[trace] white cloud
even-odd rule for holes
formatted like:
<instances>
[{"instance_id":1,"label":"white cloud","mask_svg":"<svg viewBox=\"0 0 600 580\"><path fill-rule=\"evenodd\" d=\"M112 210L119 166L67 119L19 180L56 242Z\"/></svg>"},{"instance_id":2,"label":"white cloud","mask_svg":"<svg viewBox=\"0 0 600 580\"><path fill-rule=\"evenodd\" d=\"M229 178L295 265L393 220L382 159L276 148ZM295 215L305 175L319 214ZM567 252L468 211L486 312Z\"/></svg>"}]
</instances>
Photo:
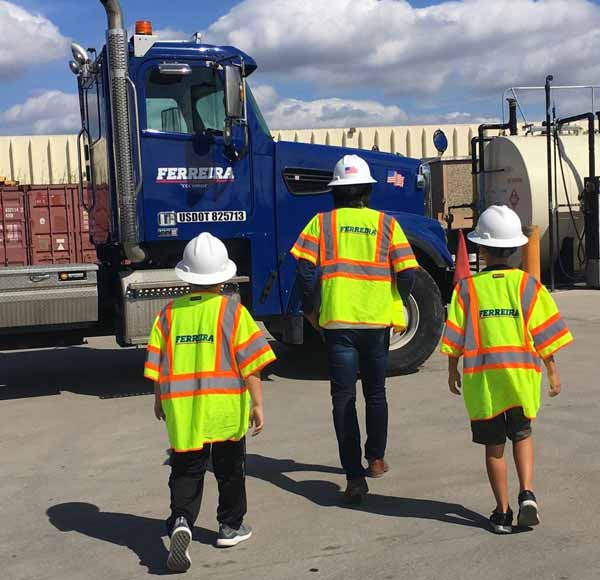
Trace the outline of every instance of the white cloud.
<instances>
[{"instance_id":1,"label":"white cloud","mask_svg":"<svg viewBox=\"0 0 600 580\"><path fill-rule=\"evenodd\" d=\"M49 20L43 16L30 12L25 9L10 2L0 0L0 81L6 81L30 69L32 65L49 62L67 56L68 40L62 36L57 27Z\"/></svg>"},{"instance_id":2,"label":"white cloud","mask_svg":"<svg viewBox=\"0 0 600 580\"><path fill-rule=\"evenodd\" d=\"M15 105L0 113L0 132L6 135L51 134L66 134L79 132L80 126L79 100L77 94L70 94L54 90L40 93L29 98L21 104Z\"/></svg>"},{"instance_id":3,"label":"white cloud","mask_svg":"<svg viewBox=\"0 0 600 580\"><path fill-rule=\"evenodd\" d=\"M332 128L358 126L381 125L390 125L402 123L407 119L406 113L399 107L394 105L386 105L370 100L359 100L335 98L328 98L312 100L304 100L288 98L280 98L273 87L266 85L260 85L252 90L271 129Z\"/></svg>"},{"instance_id":4,"label":"white cloud","mask_svg":"<svg viewBox=\"0 0 600 580\"><path fill-rule=\"evenodd\" d=\"M182 40L191 40L192 35L184 31L167 26L167 27L157 29L153 29L153 35L158 37L161 40L167 41ZM128 27L128 37L131 37L135 32L135 25L133 24Z\"/></svg>"},{"instance_id":5,"label":"white cloud","mask_svg":"<svg viewBox=\"0 0 600 580\"><path fill-rule=\"evenodd\" d=\"M484 123L497 123L501 122L501 119L496 117L487 117L471 113L455 111L453 112L444 113L422 114L409 118L408 124L469 124L478 125Z\"/></svg>"},{"instance_id":6,"label":"white cloud","mask_svg":"<svg viewBox=\"0 0 600 580\"><path fill-rule=\"evenodd\" d=\"M191 35L183 31L169 27L165 27L165 28L154 30L153 34L163 40L189 40L191 37Z\"/></svg>"},{"instance_id":7,"label":"white cloud","mask_svg":"<svg viewBox=\"0 0 600 580\"><path fill-rule=\"evenodd\" d=\"M443 91L467 91L488 94L514 84L542 84L546 73L553 72L557 81L584 83L600 79L600 66L596 54L600 39L600 6L589 0L456 0L418 9L405 0L266 0L244 0L208 28L206 41L237 46L255 57L261 70L281 78L308 81L327 87L377 87L396 95L434 94Z\"/></svg>"}]
</instances>

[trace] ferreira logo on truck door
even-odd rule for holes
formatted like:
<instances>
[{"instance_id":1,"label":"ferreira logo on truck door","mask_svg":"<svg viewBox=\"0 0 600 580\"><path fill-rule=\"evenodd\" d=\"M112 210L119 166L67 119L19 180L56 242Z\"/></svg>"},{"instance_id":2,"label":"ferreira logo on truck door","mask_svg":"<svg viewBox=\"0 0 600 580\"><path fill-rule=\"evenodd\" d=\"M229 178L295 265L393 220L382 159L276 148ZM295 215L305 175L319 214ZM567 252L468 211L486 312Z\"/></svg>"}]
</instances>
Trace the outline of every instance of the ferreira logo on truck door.
<instances>
[{"instance_id":1,"label":"ferreira logo on truck door","mask_svg":"<svg viewBox=\"0 0 600 580\"><path fill-rule=\"evenodd\" d=\"M156 183L199 184L197 185L205 184L230 182L235 180L234 172L232 167L159 167L157 171Z\"/></svg>"}]
</instances>

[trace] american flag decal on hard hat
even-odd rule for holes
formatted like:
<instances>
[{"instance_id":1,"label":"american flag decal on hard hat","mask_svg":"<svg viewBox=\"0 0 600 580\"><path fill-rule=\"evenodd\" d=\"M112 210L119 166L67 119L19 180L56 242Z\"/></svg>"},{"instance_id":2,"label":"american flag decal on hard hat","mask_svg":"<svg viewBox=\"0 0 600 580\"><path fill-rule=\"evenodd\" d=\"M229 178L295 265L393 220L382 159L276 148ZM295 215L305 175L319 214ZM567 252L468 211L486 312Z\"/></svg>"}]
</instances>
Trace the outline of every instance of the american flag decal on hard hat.
<instances>
[{"instance_id":1,"label":"american flag decal on hard hat","mask_svg":"<svg viewBox=\"0 0 600 580\"><path fill-rule=\"evenodd\" d=\"M397 171L393 170L388 170L387 175L387 183L399 188L403 188L405 183L405 178L402 174Z\"/></svg>"},{"instance_id":2,"label":"american flag decal on hard hat","mask_svg":"<svg viewBox=\"0 0 600 580\"><path fill-rule=\"evenodd\" d=\"M345 174L357 174L358 172L358 168L354 166L345 166L344 170L345 172Z\"/></svg>"}]
</instances>

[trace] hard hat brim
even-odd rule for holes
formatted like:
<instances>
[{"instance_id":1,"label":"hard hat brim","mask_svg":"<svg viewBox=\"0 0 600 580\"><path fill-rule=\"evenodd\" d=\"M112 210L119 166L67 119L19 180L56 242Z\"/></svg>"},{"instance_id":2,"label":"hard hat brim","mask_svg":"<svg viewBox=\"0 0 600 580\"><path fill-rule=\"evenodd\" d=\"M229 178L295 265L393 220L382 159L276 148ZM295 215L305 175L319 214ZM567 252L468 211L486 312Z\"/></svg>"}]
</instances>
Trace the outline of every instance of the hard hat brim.
<instances>
[{"instance_id":1,"label":"hard hat brim","mask_svg":"<svg viewBox=\"0 0 600 580\"><path fill-rule=\"evenodd\" d=\"M523 246L528 243L528 238L522 234L518 237L506 239L486 238L482 238L477 235L475 230L467 235L468 240L479 245L491 247L506 248L514 248Z\"/></svg>"},{"instance_id":2,"label":"hard hat brim","mask_svg":"<svg viewBox=\"0 0 600 580\"><path fill-rule=\"evenodd\" d=\"M373 184L378 182L372 178L356 177L352 177L354 178L335 179L328 183L328 187L334 187L348 185L358 185Z\"/></svg>"},{"instance_id":3,"label":"hard hat brim","mask_svg":"<svg viewBox=\"0 0 600 580\"><path fill-rule=\"evenodd\" d=\"M180 261L175 268L175 273L177 277L185 282L196 285L205 286L215 285L226 282L234 277L237 272L237 266L232 260L228 260L225 268L221 271L209 274L199 274L190 272L184 269L184 265L183 261Z\"/></svg>"}]
</instances>

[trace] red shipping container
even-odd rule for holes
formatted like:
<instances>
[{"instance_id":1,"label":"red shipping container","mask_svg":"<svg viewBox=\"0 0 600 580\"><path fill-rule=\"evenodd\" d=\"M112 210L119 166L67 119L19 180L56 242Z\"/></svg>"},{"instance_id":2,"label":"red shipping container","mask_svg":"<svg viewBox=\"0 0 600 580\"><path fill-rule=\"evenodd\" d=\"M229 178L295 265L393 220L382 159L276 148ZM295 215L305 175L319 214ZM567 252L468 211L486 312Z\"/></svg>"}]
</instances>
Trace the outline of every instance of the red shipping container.
<instances>
[{"instance_id":1,"label":"red shipping container","mask_svg":"<svg viewBox=\"0 0 600 580\"><path fill-rule=\"evenodd\" d=\"M82 263L92 263L97 262L97 256L95 247L91 240L90 233L90 223L88 210L80 203L80 193L78 187L73 187L71 194L73 197L73 206L75 209L75 236L76 252L78 257L78 261ZM89 204L90 196L86 187L83 191L83 198L86 204Z\"/></svg>"},{"instance_id":2,"label":"red shipping container","mask_svg":"<svg viewBox=\"0 0 600 580\"><path fill-rule=\"evenodd\" d=\"M37 186L31 186L27 193L29 212L29 224L31 265L74 263L79 262L75 246L75 218L72 191L69 186Z\"/></svg>"},{"instance_id":3,"label":"red shipping container","mask_svg":"<svg viewBox=\"0 0 600 580\"><path fill-rule=\"evenodd\" d=\"M28 264L26 224L26 207L24 194L16 187L0 187L0 266L23 266Z\"/></svg>"}]
</instances>

